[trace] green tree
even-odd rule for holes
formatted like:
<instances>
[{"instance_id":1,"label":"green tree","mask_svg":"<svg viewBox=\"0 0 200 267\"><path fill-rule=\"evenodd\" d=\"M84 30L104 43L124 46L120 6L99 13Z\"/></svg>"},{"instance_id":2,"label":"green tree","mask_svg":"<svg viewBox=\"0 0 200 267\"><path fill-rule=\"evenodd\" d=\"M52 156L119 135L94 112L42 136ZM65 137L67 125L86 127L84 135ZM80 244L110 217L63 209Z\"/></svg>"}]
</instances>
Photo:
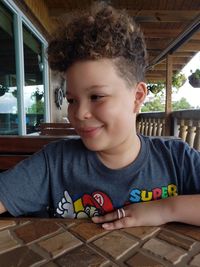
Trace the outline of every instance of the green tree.
<instances>
[{"instance_id":1,"label":"green tree","mask_svg":"<svg viewBox=\"0 0 200 267\"><path fill-rule=\"evenodd\" d=\"M182 97L179 101L176 101L172 103L173 111L181 110L186 109L191 109L193 108L189 103L186 98Z\"/></svg>"},{"instance_id":2,"label":"green tree","mask_svg":"<svg viewBox=\"0 0 200 267\"><path fill-rule=\"evenodd\" d=\"M162 97L160 96L155 96L153 101L147 102L144 105L141 109L141 112L147 112L160 111L164 111L165 109L165 105L162 101ZM172 103L172 107L173 111L187 109L191 109L193 108L186 99L186 98L182 97L179 101L175 101Z\"/></svg>"},{"instance_id":3,"label":"green tree","mask_svg":"<svg viewBox=\"0 0 200 267\"><path fill-rule=\"evenodd\" d=\"M40 100L36 102L37 103L32 104L30 108L28 108L27 113L30 114L44 114L44 102Z\"/></svg>"},{"instance_id":4,"label":"green tree","mask_svg":"<svg viewBox=\"0 0 200 267\"><path fill-rule=\"evenodd\" d=\"M164 111L165 107L165 105L163 104L160 96L155 96L153 101L148 102L147 101L141 109L142 112L146 112L159 111Z\"/></svg>"}]
</instances>

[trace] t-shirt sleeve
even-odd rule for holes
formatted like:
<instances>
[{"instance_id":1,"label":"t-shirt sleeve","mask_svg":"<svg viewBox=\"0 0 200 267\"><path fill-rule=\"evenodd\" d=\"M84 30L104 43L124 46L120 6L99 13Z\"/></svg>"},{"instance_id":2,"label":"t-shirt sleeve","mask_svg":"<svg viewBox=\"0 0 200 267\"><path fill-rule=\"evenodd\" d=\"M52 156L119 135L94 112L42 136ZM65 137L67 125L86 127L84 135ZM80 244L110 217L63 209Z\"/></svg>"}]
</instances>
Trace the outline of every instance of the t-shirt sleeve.
<instances>
[{"instance_id":1,"label":"t-shirt sleeve","mask_svg":"<svg viewBox=\"0 0 200 267\"><path fill-rule=\"evenodd\" d=\"M0 174L0 200L9 212L14 216L27 215L31 216L31 215L35 216L40 213L44 212L47 208L49 200L49 178L48 163L45 157L45 154L43 150L41 150L18 164L13 168Z\"/></svg>"},{"instance_id":2,"label":"t-shirt sleeve","mask_svg":"<svg viewBox=\"0 0 200 267\"><path fill-rule=\"evenodd\" d=\"M198 151L190 147L189 145L185 144L183 163L183 167L182 170L184 179L183 180L183 194L200 194L200 151Z\"/></svg>"}]
</instances>

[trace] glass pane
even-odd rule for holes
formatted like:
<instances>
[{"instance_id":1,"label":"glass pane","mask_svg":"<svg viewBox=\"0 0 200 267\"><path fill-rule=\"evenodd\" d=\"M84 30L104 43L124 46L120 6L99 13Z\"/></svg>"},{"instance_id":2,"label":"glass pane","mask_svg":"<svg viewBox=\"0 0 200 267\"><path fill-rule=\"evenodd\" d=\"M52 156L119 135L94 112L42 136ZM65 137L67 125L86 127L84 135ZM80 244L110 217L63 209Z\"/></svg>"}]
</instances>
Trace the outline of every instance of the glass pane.
<instances>
[{"instance_id":1,"label":"glass pane","mask_svg":"<svg viewBox=\"0 0 200 267\"><path fill-rule=\"evenodd\" d=\"M38 131L38 126L39 128L40 123L44 121L44 94L43 71L43 67L44 69L42 54L42 44L24 24L23 27L23 36L24 58L25 80L24 96L25 108L26 118L27 134L33 133Z\"/></svg>"},{"instance_id":2,"label":"glass pane","mask_svg":"<svg viewBox=\"0 0 200 267\"><path fill-rule=\"evenodd\" d=\"M17 100L16 73L15 54L14 41L13 20L13 16L11 12L0 2L0 135L18 135L18 119Z\"/></svg>"}]
</instances>

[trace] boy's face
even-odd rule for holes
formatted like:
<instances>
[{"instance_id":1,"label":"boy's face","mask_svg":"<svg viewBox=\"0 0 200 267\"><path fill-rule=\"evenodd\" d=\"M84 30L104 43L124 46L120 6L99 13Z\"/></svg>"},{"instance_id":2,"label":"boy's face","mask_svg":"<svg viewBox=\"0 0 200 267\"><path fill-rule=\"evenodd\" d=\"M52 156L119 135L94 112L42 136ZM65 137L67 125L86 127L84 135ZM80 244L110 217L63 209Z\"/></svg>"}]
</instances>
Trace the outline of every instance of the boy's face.
<instances>
[{"instance_id":1,"label":"boy's face","mask_svg":"<svg viewBox=\"0 0 200 267\"><path fill-rule=\"evenodd\" d=\"M67 80L67 98L69 103L68 110L69 119L72 124L88 149L95 151L107 151L114 152L116 148L119 151L124 148L129 147L134 144L134 139L136 138L135 123L135 118L140 106L144 99L146 92L146 87L144 83L140 83L132 88L128 88L126 81L119 76L116 71L111 60L107 59L103 59L96 61L89 61L77 62L68 69L65 75L65 79Z\"/></svg>"}]
</instances>

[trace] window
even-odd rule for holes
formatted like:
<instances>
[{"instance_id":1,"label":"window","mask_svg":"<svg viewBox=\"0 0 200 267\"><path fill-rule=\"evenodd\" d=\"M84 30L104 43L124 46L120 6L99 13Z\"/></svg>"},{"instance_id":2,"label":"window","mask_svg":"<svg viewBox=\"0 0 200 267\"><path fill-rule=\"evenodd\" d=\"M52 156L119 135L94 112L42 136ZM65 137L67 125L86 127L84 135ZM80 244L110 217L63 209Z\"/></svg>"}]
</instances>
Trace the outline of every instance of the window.
<instances>
[{"instance_id":1,"label":"window","mask_svg":"<svg viewBox=\"0 0 200 267\"><path fill-rule=\"evenodd\" d=\"M8 135L13 134L18 134L18 122L17 124L18 119L17 100L16 95L17 91L16 80L16 73L15 50L14 38L13 21L13 16L11 12L4 6L0 3L0 64L0 134L4 134Z\"/></svg>"},{"instance_id":2,"label":"window","mask_svg":"<svg viewBox=\"0 0 200 267\"><path fill-rule=\"evenodd\" d=\"M0 3L0 135L21 135L30 134L38 131L38 127L40 123L49 120L48 84L48 70L47 63L44 56L47 43L45 39L41 35L27 19L24 15L14 3L13 1L5 0L1 0Z\"/></svg>"},{"instance_id":3,"label":"window","mask_svg":"<svg viewBox=\"0 0 200 267\"><path fill-rule=\"evenodd\" d=\"M43 76L44 66L42 56L42 44L32 33L24 24L23 26L23 36L24 58L24 72L25 74L24 99L26 118L26 125L27 133L32 133L38 130L40 123L44 121L44 91Z\"/></svg>"}]
</instances>

